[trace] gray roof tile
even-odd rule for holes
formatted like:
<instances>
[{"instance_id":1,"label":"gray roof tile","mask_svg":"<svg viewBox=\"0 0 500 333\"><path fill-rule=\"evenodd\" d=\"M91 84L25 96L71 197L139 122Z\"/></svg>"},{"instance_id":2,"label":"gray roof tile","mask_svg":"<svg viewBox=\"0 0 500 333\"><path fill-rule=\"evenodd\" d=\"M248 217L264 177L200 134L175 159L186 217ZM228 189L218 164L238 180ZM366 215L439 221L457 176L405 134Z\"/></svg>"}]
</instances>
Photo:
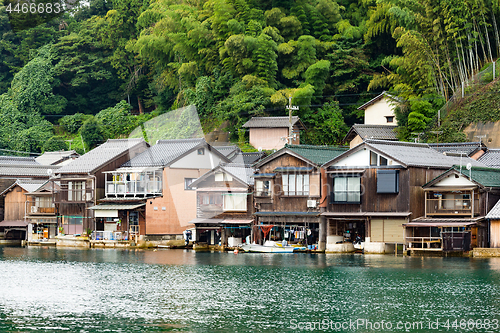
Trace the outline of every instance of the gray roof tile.
<instances>
[{"instance_id":1,"label":"gray roof tile","mask_svg":"<svg viewBox=\"0 0 500 333\"><path fill-rule=\"evenodd\" d=\"M474 166L485 166L485 165L468 157L450 156L444 155L429 147L429 144L420 144L416 143L373 140L367 140L368 145L393 158L408 166L437 167L444 167L448 168L457 165L470 163Z\"/></svg>"},{"instance_id":2,"label":"gray roof tile","mask_svg":"<svg viewBox=\"0 0 500 333\"><path fill-rule=\"evenodd\" d=\"M441 153L453 153L458 154L462 153L469 156L473 153L479 149L484 146L478 142L464 142L460 143L428 143L429 147Z\"/></svg>"},{"instance_id":3,"label":"gray roof tile","mask_svg":"<svg viewBox=\"0 0 500 333\"><path fill-rule=\"evenodd\" d=\"M289 117L285 116L286 117L253 117L242 126L248 128L278 128L289 127ZM292 125L298 125L302 130L306 128L300 120L298 116L292 116Z\"/></svg>"},{"instance_id":4,"label":"gray roof tile","mask_svg":"<svg viewBox=\"0 0 500 333\"><path fill-rule=\"evenodd\" d=\"M24 179L18 179L18 180L6 189L0 193L0 194L4 194L6 192L11 188L16 187L14 186L19 186L23 189L29 193L30 193L35 191L48 181L46 180L40 179L36 180Z\"/></svg>"},{"instance_id":5,"label":"gray roof tile","mask_svg":"<svg viewBox=\"0 0 500 333\"><path fill-rule=\"evenodd\" d=\"M500 219L500 199L495 205L488 213L485 217L488 219Z\"/></svg>"},{"instance_id":6,"label":"gray roof tile","mask_svg":"<svg viewBox=\"0 0 500 333\"><path fill-rule=\"evenodd\" d=\"M5 165L0 165L0 176L25 177L49 178L49 170L53 170L51 174L57 172L55 171L61 167L59 166L47 166L36 164L20 165L9 164Z\"/></svg>"},{"instance_id":7,"label":"gray roof tile","mask_svg":"<svg viewBox=\"0 0 500 333\"><path fill-rule=\"evenodd\" d=\"M35 159L37 163L44 165L51 165L55 164L72 157L78 157L79 155L75 150L72 150L68 151L60 151L46 152Z\"/></svg>"},{"instance_id":8,"label":"gray roof tile","mask_svg":"<svg viewBox=\"0 0 500 333\"><path fill-rule=\"evenodd\" d=\"M358 124L354 124L351 128L343 140L344 142L352 140L357 134L363 139L388 140L395 140L396 142L397 138L395 130L398 126L390 125L380 125Z\"/></svg>"},{"instance_id":9,"label":"gray roof tile","mask_svg":"<svg viewBox=\"0 0 500 333\"><path fill-rule=\"evenodd\" d=\"M30 157L10 156L0 156L0 165L9 164L13 164L18 165L22 164L23 165L39 165L39 164L35 159L35 157Z\"/></svg>"},{"instance_id":10,"label":"gray roof tile","mask_svg":"<svg viewBox=\"0 0 500 333\"><path fill-rule=\"evenodd\" d=\"M166 140L160 140L153 146L122 165L122 167L140 167L167 166L183 155L196 148L206 146L207 144L204 138L199 139L188 139Z\"/></svg>"},{"instance_id":11,"label":"gray roof tile","mask_svg":"<svg viewBox=\"0 0 500 333\"><path fill-rule=\"evenodd\" d=\"M477 160L481 162L489 167L500 168L500 149L488 149L488 151L479 158Z\"/></svg>"},{"instance_id":12,"label":"gray roof tile","mask_svg":"<svg viewBox=\"0 0 500 333\"><path fill-rule=\"evenodd\" d=\"M56 173L61 174L69 173L70 174L87 173L95 171L97 169L113 159L125 153L130 149L142 144L146 147L146 142L142 139L109 139L104 143L85 154L74 160L70 163L60 168Z\"/></svg>"},{"instance_id":13,"label":"gray roof tile","mask_svg":"<svg viewBox=\"0 0 500 333\"><path fill-rule=\"evenodd\" d=\"M225 164L221 164L220 167L225 170L229 173L250 185L254 185L254 178L252 177L254 173L255 169L247 165L232 163L227 163Z\"/></svg>"}]
</instances>

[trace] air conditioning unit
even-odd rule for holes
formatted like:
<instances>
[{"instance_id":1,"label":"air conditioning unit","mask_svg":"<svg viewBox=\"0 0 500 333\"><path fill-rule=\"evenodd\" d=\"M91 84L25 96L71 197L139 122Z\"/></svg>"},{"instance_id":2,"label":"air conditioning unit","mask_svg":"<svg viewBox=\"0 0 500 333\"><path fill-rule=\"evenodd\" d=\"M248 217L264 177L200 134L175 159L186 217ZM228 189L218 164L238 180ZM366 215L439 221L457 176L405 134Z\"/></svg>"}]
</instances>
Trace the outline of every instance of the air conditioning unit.
<instances>
[{"instance_id":1,"label":"air conditioning unit","mask_svg":"<svg viewBox=\"0 0 500 333\"><path fill-rule=\"evenodd\" d=\"M31 206L31 213L37 213L38 211L38 207L36 206Z\"/></svg>"},{"instance_id":2,"label":"air conditioning unit","mask_svg":"<svg viewBox=\"0 0 500 333\"><path fill-rule=\"evenodd\" d=\"M307 208L316 208L317 204L316 200L307 200Z\"/></svg>"}]
</instances>

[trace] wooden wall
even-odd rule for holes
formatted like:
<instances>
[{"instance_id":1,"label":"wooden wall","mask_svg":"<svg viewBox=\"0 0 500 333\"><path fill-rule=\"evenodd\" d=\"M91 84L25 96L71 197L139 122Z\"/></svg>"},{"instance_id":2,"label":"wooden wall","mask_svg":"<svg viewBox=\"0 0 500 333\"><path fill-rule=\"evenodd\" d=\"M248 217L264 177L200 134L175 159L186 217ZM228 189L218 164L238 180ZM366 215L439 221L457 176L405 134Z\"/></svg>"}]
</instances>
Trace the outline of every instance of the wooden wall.
<instances>
[{"instance_id":1,"label":"wooden wall","mask_svg":"<svg viewBox=\"0 0 500 333\"><path fill-rule=\"evenodd\" d=\"M20 187L16 185L15 187L8 192L5 196L4 204L5 204L4 220L9 221L24 220L25 213L26 191Z\"/></svg>"}]
</instances>

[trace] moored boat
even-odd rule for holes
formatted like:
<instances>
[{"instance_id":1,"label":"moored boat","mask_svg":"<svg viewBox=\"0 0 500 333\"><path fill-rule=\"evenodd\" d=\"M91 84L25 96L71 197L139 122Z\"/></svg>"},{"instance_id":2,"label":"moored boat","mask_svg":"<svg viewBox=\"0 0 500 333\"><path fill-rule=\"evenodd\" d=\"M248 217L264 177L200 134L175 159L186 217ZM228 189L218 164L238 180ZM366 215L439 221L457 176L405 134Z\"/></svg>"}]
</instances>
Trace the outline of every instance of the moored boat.
<instances>
[{"instance_id":1,"label":"moored boat","mask_svg":"<svg viewBox=\"0 0 500 333\"><path fill-rule=\"evenodd\" d=\"M266 241L264 245L254 244L246 244L239 246L246 252L269 253L291 253L302 250L307 249L304 247L296 247L285 245L280 242Z\"/></svg>"}]
</instances>

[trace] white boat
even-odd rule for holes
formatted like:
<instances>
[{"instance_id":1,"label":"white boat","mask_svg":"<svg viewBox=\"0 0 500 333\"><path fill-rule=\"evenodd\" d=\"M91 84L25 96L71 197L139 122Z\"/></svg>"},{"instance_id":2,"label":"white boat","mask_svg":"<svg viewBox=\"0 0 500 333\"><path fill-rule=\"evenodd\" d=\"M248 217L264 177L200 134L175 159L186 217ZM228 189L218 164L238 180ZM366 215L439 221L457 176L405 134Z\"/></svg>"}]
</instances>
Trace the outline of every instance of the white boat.
<instances>
[{"instance_id":1,"label":"white boat","mask_svg":"<svg viewBox=\"0 0 500 333\"><path fill-rule=\"evenodd\" d=\"M263 245L255 244L244 244L239 246L246 252L270 253L293 253L294 251L303 250L306 248L304 247L296 247L285 245L284 246L281 242L267 241Z\"/></svg>"}]
</instances>

